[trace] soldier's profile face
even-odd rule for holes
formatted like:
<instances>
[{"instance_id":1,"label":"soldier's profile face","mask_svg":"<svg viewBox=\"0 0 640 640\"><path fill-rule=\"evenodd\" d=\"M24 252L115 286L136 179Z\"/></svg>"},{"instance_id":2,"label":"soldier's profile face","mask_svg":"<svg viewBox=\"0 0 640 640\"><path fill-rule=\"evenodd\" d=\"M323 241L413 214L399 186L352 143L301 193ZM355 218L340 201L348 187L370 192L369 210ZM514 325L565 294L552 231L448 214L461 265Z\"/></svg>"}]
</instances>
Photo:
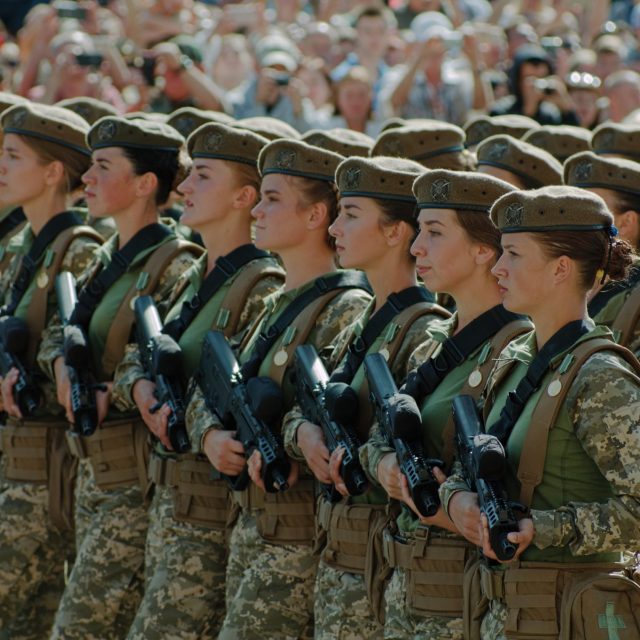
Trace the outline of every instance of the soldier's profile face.
<instances>
[{"instance_id":1,"label":"soldier's profile face","mask_svg":"<svg viewBox=\"0 0 640 640\"><path fill-rule=\"evenodd\" d=\"M27 205L41 194L45 186L45 171L49 164L42 161L35 150L19 135L8 132L4 137L0 159L0 206L21 205Z\"/></svg>"},{"instance_id":2,"label":"soldier's profile face","mask_svg":"<svg viewBox=\"0 0 640 640\"><path fill-rule=\"evenodd\" d=\"M356 268L366 271L373 268L382 261L389 249L381 212L374 199L365 197L344 197L340 200L338 216L329 228L329 233L335 240L336 251L341 268Z\"/></svg>"},{"instance_id":3,"label":"soldier's profile face","mask_svg":"<svg viewBox=\"0 0 640 640\"><path fill-rule=\"evenodd\" d=\"M477 248L459 223L456 212L451 209L422 209L418 218L419 232L411 247L411 253L416 259L416 271L430 290L451 294L455 298L457 292L466 286L477 270L476 258Z\"/></svg>"}]
</instances>

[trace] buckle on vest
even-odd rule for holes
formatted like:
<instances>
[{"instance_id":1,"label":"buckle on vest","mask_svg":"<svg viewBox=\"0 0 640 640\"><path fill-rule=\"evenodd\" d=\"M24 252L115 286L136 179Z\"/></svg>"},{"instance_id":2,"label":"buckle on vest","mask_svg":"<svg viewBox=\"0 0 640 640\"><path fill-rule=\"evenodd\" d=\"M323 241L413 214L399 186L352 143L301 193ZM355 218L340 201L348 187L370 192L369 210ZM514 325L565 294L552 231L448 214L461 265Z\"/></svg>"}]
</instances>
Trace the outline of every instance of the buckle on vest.
<instances>
[{"instance_id":1,"label":"buckle on vest","mask_svg":"<svg viewBox=\"0 0 640 640\"><path fill-rule=\"evenodd\" d=\"M350 346L350 349L353 353L358 354L362 353L367 349L365 342L361 336L357 336L354 340Z\"/></svg>"}]
</instances>

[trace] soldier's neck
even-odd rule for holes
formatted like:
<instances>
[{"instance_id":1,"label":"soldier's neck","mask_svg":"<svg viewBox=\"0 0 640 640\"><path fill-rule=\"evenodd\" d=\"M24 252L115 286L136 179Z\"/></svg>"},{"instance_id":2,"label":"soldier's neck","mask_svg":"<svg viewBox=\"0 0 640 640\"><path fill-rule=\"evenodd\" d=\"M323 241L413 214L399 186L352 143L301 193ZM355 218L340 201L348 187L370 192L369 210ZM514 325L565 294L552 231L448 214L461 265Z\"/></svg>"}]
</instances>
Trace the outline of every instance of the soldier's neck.
<instances>
[{"instance_id":1,"label":"soldier's neck","mask_svg":"<svg viewBox=\"0 0 640 640\"><path fill-rule=\"evenodd\" d=\"M29 223L33 232L36 236L50 219L67 209L67 204L66 195L58 192L47 191L36 199L28 203L23 204L23 209L25 216Z\"/></svg>"}]
</instances>

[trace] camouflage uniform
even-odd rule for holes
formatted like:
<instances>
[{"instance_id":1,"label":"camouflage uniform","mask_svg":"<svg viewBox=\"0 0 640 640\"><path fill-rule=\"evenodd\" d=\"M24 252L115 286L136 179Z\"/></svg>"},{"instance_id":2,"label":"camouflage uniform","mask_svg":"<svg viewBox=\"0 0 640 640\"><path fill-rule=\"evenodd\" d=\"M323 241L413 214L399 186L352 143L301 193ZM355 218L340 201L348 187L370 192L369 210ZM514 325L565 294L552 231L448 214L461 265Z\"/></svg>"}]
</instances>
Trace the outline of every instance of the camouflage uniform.
<instances>
[{"instance_id":1,"label":"camouflage uniform","mask_svg":"<svg viewBox=\"0 0 640 640\"><path fill-rule=\"evenodd\" d=\"M3 490L0 494L0 628L7 638L41 638L47 636L64 587L63 579L65 561L73 558L73 535L68 531L61 531L52 524L49 515L49 491L47 485L6 479L3 460ZM44 394L45 402L32 418L25 420L9 419L8 424L28 427L32 420L51 421L52 427L64 421L61 408L57 402L54 385L43 379L35 377ZM98 247L97 242L81 236L71 241L61 264L61 271L71 271L76 276L88 265ZM7 253L13 256L4 274L7 282L15 281L20 265L20 256L27 253L34 239L31 229L27 224L7 242ZM52 316L56 307L55 291L51 291L47 303L47 319ZM22 297L22 301L30 300L36 285L34 281ZM26 310L21 302L15 313L21 318ZM10 291L7 287L5 303L10 300Z\"/></svg>"},{"instance_id":2,"label":"camouflage uniform","mask_svg":"<svg viewBox=\"0 0 640 640\"><path fill-rule=\"evenodd\" d=\"M143 593L144 547L148 521L142 488L136 484L101 489L97 484L91 459L81 459L76 494L77 559L69 578L54 623L52 638L108 639L125 637ZM107 332L120 301L117 288L126 282L139 282L146 258L159 246L174 236L168 235L158 244L140 254L121 278L105 293L92 317L88 335L95 366L99 369ZM194 255L182 249L171 261L159 279L152 294L162 316L166 312L166 305L180 275L194 263ZM60 325L55 322L46 329L38 358L41 368L53 379L53 364L61 354L62 334ZM109 414L100 429L108 429L113 420L131 418L132 422L140 419L131 411L128 399L119 396L117 383L113 389ZM97 254L97 259L107 266L118 245L118 236L112 236ZM85 271L85 281L94 271L95 263ZM98 379L109 379L108 372L98 371Z\"/></svg>"},{"instance_id":3,"label":"camouflage uniform","mask_svg":"<svg viewBox=\"0 0 640 640\"><path fill-rule=\"evenodd\" d=\"M640 508L640 476L637 463L640 452L640 388L637 377L629 371L629 365L618 355L601 351L591 356L579 371L566 396L564 407L550 431L542 481L534 491L531 513L535 531L532 543L521 555L521 559L539 562L583 562L588 569L589 563L620 562L623 553L633 553L638 549ZM517 362L497 387L490 390L491 408L486 424L494 424L505 401L508 390L513 389L536 354L535 335L531 334L515 341L503 351L499 362ZM524 438L530 425L531 412L552 378L554 372L549 372L524 408L508 441L506 486L510 496L519 496L519 483L516 476ZM483 638L494 640L504 637L506 611L500 602L493 603L483 622ZM456 490L470 490L461 475L453 473L441 487L441 496L445 509ZM559 364L580 343L592 336L611 336L605 328L598 327L580 339L569 349L556 357L552 363ZM572 469L572 474L557 473L558 464Z\"/></svg>"},{"instance_id":4,"label":"camouflage uniform","mask_svg":"<svg viewBox=\"0 0 640 640\"><path fill-rule=\"evenodd\" d=\"M344 570L328 563L322 558L319 564L316 580L314 612L315 626L315 638L327 639L338 638L346 640L360 638L382 638L382 626L378 623L370 606L364 579L364 575ZM410 355L423 340L428 329L434 321L442 320L442 315L430 312L417 318L403 337L402 342L390 365L392 373L398 384L405 380L407 363ZM332 371L339 365L347 347L355 337L361 334L375 307L373 300L366 312L350 327L344 330L335 341L335 346L326 363L327 370ZM287 451L293 459L304 461L304 457L297 443L297 429L305 420L297 404L285 417L283 424L283 435ZM365 495L343 499L341 504L385 504L388 499L383 489L373 487ZM396 335L392 327L396 323L392 319L367 352L374 353L387 349L391 336ZM365 383L364 367L360 366L350 385L359 391Z\"/></svg>"},{"instance_id":5,"label":"camouflage uniform","mask_svg":"<svg viewBox=\"0 0 640 640\"><path fill-rule=\"evenodd\" d=\"M187 640L191 638L215 637L224 616L225 581L227 546L225 529L174 518L175 488L156 486L149 512L150 524L147 535L145 555L145 593L128 635L130 640L166 635ZM189 344L179 343L183 347L186 373L191 376L198 359L187 355L199 355L204 330L217 327L216 319L220 317L222 299L235 279L241 275L241 270L220 288L220 296L216 296L198 312L208 317L208 322L195 329L193 335L182 334ZM274 292L281 284L282 279L266 274L250 291L240 316L236 329L241 335L260 312L264 298ZM134 384L146 375L141 366L138 349L130 348L118 369L117 382L123 396L130 398ZM206 269L206 255L183 276L190 284L167 315L167 323L179 314L183 302L192 298L199 288ZM156 443L156 454L165 458L178 458ZM265 267L276 267L275 259L262 259ZM203 500L203 506L207 505L203 498L193 496L194 501ZM195 459L194 455L187 455L187 459Z\"/></svg>"},{"instance_id":6,"label":"camouflage uniform","mask_svg":"<svg viewBox=\"0 0 640 640\"><path fill-rule=\"evenodd\" d=\"M271 638L300 637L311 619L313 603L313 585L318 559L312 552L311 540L306 544L285 544L268 542L260 536L256 519L260 514L261 509L243 508L231 536L227 573L226 598L227 612L219 638ZM320 313L307 340L319 350L332 343L338 333L351 324L362 311L369 300L369 296L360 290L348 290L337 295ZM219 420L207 410L200 393L196 394L188 409L188 426L193 444L201 443L203 436L209 428L220 428ZM268 311L262 322L266 323L275 318L305 287L270 297L265 303ZM293 388L286 376L283 388L286 403L291 406L293 399ZM282 335L263 363L259 374L264 374L282 340ZM241 361L250 355L252 343L251 338L240 356ZM261 322L252 333L252 338L257 337Z\"/></svg>"}]
</instances>

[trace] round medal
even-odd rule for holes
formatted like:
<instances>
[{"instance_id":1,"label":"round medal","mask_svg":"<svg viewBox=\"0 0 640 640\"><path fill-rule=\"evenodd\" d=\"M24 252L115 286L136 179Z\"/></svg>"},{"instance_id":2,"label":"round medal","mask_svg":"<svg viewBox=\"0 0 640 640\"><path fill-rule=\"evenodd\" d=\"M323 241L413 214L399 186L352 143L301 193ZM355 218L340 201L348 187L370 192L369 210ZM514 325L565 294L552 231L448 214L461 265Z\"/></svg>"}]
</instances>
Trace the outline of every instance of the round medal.
<instances>
[{"instance_id":1,"label":"round medal","mask_svg":"<svg viewBox=\"0 0 640 640\"><path fill-rule=\"evenodd\" d=\"M49 280L47 273L44 271L40 271L37 277L37 283L38 287L43 288L47 287Z\"/></svg>"},{"instance_id":2,"label":"round medal","mask_svg":"<svg viewBox=\"0 0 640 640\"><path fill-rule=\"evenodd\" d=\"M547 390L548 395L551 397L556 397L560 392L562 388L562 384L559 379L555 379L549 383Z\"/></svg>"},{"instance_id":3,"label":"round medal","mask_svg":"<svg viewBox=\"0 0 640 640\"><path fill-rule=\"evenodd\" d=\"M130 301L130 309L133 310L134 310L136 300L137 300L139 296L133 296Z\"/></svg>"},{"instance_id":4,"label":"round medal","mask_svg":"<svg viewBox=\"0 0 640 640\"><path fill-rule=\"evenodd\" d=\"M286 363L288 359L288 355L286 351L287 350L281 349L275 355L273 359L274 363L278 366L282 366Z\"/></svg>"},{"instance_id":5,"label":"round medal","mask_svg":"<svg viewBox=\"0 0 640 640\"><path fill-rule=\"evenodd\" d=\"M470 387L474 388L478 387L481 383L483 378L482 379L482 374L479 370L475 370L468 376L468 383Z\"/></svg>"}]
</instances>

